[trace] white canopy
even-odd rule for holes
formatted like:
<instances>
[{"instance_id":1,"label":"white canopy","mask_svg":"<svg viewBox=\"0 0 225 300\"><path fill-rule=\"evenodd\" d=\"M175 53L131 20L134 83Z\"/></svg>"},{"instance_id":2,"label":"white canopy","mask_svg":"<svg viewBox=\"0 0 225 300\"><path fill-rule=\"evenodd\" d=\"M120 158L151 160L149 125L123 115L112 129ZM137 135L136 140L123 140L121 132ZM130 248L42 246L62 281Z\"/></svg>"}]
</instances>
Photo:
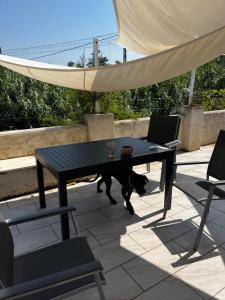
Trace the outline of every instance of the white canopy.
<instances>
[{"instance_id":1,"label":"white canopy","mask_svg":"<svg viewBox=\"0 0 225 300\"><path fill-rule=\"evenodd\" d=\"M119 29L119 37L118 42L125 47L139 53L146 55L150 55L164 51L186 43L191 41L216 30L221 27L225 26L225 0L137 0L114 0L114 5L117 17L117 21Z\"/></svg>"},{"instance_id":2,"label":"white canopy","mask_svg":"<svg viewBox=\"0 0 225 300\"><path fill-rule=\"evenodd\" d=\"M148 55L143 58L122 64L112 65L105 67L80 69L47 64L29 60L21 59L4 55L0 55L0 65L4 66L19 73L48 83L75 89L103 92L130 89L149 85L175 77L203 64L221 55L225 50L225 20L224 16L225 8L225 0L178 0L114 0L115 7L119 29L119 43L128 48Z\"/></svg>"}]
</instances>

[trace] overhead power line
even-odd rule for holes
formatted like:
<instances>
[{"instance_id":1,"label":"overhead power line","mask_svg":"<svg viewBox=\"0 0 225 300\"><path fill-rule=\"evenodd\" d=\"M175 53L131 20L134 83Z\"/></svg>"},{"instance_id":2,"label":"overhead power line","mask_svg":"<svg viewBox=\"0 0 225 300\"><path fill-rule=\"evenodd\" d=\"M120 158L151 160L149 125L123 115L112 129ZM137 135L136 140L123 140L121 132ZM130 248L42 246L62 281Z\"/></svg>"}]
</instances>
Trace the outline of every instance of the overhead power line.
<instances>
[{"instance_id":1,"label":"overhead power line","mask_svg":"<svg viewBox=\"0 0 225 300\"><path fill-rule=\"evenodd\" d=\"M34 60L50 56L65 52L73 50L87 46L92 45L92 41L81 45L76 46L61 50L57 51L47 54L36 57L30 58L33 60ZM106 40L114 37L116 36L114 33L114 35L100 39L99 38L100 43L102 41L106 41Z\"/></svg>"},{"instance_id":2,"label":"overhead power line","mask_svg":"<svg viewBox=\"0 0 225 300\"><path fill-rule=\"evenodd\" d=\"M42 55L37 57L31 58L33 60L41 58L50 56L54 55L68 51L69 51L79 48L87 46L93 43L91 42L92 43L88 43L81 45L65 49L50 53L51 54Z\"/></svg>"},{"instance_id":3,"label":"overhead power line","mask_svg":"<svg viewBox=\"0 0 225 300\"><path fill-rule=\"evenodd\" d=\"M30 49L30 51L21 51L14 54L15 55L20 56L26 56L24 57L33 56L38 56L43 54L43 55L56 52L62 50L64 50L76 47L83 47L83 44L78 44L80 45L76 45L69 47L70 48L64 46L63 48L61 46L59 49L55 48L46 49L33 49L35 50ZM99 42L101 46L106 46L110 44L111 43L115 42L117 40L114 38L110 38L112 39L104 40L100 40ZM89 47L84 47L87 48L91 48L91 46ZM90 41L90 44L92 44L92 41ZM3 52L6 54L9 54L9 53L7 53ZM10 56L11 55L13 55L13 54L10 53ZM61 47L62 49L60 49Z\"/></svg>"},{"instance_id":4,"label":"overhead power line","mask_svg":"<svg viewBox=\"0 0 225 300\"><path fill-rule=\"evenodd\" d=\"M42 45L27 47L21 48L7 49L3 49L3 52L7 54L11 54L17 52L27 52L36 50L40 50L52 48L64 47L70 45L75 44L73 43L79 44L83 44L83 43L88 41L92 42L93 38L94 37L90 37L71 41L56 43ZM115 33L109 33L111 34L106 34L98 36L97 37L103 40L106 39L117 36L117 34Z\"/></svg>"}]
</instances>

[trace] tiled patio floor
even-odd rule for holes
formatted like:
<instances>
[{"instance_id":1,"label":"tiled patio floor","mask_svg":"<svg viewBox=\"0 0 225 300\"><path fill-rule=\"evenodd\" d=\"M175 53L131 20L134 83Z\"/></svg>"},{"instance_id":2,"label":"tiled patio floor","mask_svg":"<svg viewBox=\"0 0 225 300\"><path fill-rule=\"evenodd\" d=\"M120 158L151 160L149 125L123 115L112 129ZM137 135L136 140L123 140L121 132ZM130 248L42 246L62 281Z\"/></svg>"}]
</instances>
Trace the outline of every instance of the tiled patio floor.
<instances>
[{"instance_id":1,"label":"tiled patio floor","mask_svg":"<svg viewBox=\"0 0 225 300\"><path fill-rule=\"evenodd\" d=\"M68 186L69 203L77 206L77 220L81 233L87 237L95 255L103 265L107 283L104 288L107 300L124 300L128 299L147 300L162 300L167 299L176 300L225 299L225 202L213 202L207 221L198 252L192 254L191 251L202 211L202 208L178 190L173 190L172 208L165 220L152 227L150 223L162 216L163 198L163 193L159 192L158 186L160 173L160 163L153 163L151 167L151 173L147 174L149 181L147 194L141 198L134 193L131 200L137 215L130 216L124 207L118 182L113 183L112 193L119 202L117 206L110 205L104 193L96 194L96 183L85 183ZM12 230L15 242L15 250L18 254L60 241L60 226L58 216L53 218L16 226ZM0 209L5 218L27 214L39 211L37 193L0 203ZM190 160L204 160L209 158L212 150L212 146L206 146L192 153L180 153L177 157L179 161ZM190 180L190 176L205 178L206 165L201 165L180 167L178 175ZM99 299L97 290L94 288L67 299L73 300L92 300ZM47 209L57 207L57 190L47 191ZM140 173L146 173L146 166L137 166L136 171Z\"/></svg>"}]
</instances>

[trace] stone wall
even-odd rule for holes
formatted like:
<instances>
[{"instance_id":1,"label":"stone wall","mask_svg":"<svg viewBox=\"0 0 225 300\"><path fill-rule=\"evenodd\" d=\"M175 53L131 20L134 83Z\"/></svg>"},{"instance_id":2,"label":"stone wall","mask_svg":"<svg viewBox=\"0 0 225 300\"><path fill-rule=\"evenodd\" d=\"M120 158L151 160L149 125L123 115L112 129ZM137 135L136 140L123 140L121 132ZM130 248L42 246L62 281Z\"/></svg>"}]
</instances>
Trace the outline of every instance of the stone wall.
<instances>
[{"instance_id":1,"label":"stone wall","mask_svg":"<svg viewBox=\"0 0 225 300\"><path fill-rule=\"evenodd\" d=\"M139 118L141 119L133 120L129 120L115 121L114 124L114 136L117 137L123 137L127 136L138 137L142 137L147 135L149 123L149 118Z\"/></svg>"},{"instance_id":2,"label":"stone wall","mask_svg":"<svg viewBox=\"0 0 225 300\"><path fill-rule=\"evenodd\" d=\"M112 114L101 115L101 114L86 116L86 124L79 124L72 126L62 126L24 130L0 132L0 201L6 199L20 195L30 193L37 191L36 168L35 158L31 156L34 152L35 148L66 144L85 142L89 140L94 140L125 136L142 137L147 135L149 123L149 118L142 118L135 120L125 120L113 122L113 118ZM225 111L216 111L203 113L202 109L191 107L185 107L183 113L180 129L179 138L182 143L178 147L188 151L196 150L202 145L213 143L216 141L220 129L225 129ZM45 188L57 186L56 179L45 169Z\"/></svg>"},{"instance_id":3,"label":"stone wall","mask_svg":"<svg viewBox=\"0 0 225 300\"><path fill-rule=\"evenodd\" d=\"M225 131L225 110L219 110L217 111L204 112L203 115L203 122L201 130L201 145L205 145L215 143L220 130L220 129L224 129Z\"/></svg>"},{"instance_id":4,"label":"stone wall","mask_svg":"<svg viewBox=\"0 0 225 300\"><path fill-rule=\"evenodd\" d=\"M84 142L90 140L94 140L107 138L111 138L113 134L112 128L112 115L108 114L110 120L104 120L105 127L102 129L98 126L98 122L102 123L102 118L106 118L103 116L97 116L97 122L89 119L88 124L79 124L71 126L60 126L44 128L10 131L0 132L0 159L5 159L33 155L35 148L66 144ZM184 112L181 123L179 138L182 142L180 148L190 151L197 149L202 145L210 144L215 142L217 138L220 129L225 129L225 110L220 111L204 112L202 117L196 117L195 109L191 108L187 108ZM117 137L128 136L139 137L147 135L149 123L149 118L142 118L134 120L130 120L114 121L114 136ZM96 129L92 127L96 125Z\"/></svg>"},{"instance_id":5,"label":"stone wall","mask_svg":"<svg viewBox=\"0 0 225 300\"><path fill-rule=\"evenodd\" d=\"M79 124L71 126L60 126L43 128L20 130L8 131L0 132L0 159L5 159L17 157L28 156L33 155L35 148L45 147L57 145L83 142L88 140L88 127L84 124Z\"/></svg>"}]
</instances>

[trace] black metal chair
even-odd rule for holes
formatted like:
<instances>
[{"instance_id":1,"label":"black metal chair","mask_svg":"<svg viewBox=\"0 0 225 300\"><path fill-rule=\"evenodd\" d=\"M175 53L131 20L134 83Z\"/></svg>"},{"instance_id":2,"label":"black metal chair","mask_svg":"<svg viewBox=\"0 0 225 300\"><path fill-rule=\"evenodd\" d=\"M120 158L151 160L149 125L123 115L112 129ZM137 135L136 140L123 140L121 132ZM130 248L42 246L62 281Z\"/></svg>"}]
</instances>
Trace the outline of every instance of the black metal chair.
<instances>
[{"instance_id":1,"label":"black metal chair","mask_svg":"<svg viewBox=\"0 0 225 300\"><path fill-rule=\"evenodd\" d=\"M218 138L211 156L210 161L184 162L175 162L175 171L178 166L202 164L208 164L207 172L206 176L206 180L194 181L196 182L182 181L173 183L173 185L182 191L200 204L205 207L199 228L194 245L193 250L197 250L198 248L205 222L209 211L210 205L212 200L225 200L225 144L225 131L221 130L219 134ZM209 177L213 177L214 181L209 180ZM217 179L217 181L214 180Z\"/></svg>"},{"instance_id":2,"label":"black metal chair","mask_svg":"<svg viewBox=\"0 0 225 300\"><path fill-rule=\"evenodd\" d=\"M151 115L150 120L149 127L147 136L142 138L150 142L165 146L172 148L175 148L180 142L181 141L177 140L179 132L181 118L179 116L175 115ZM160 190L164 191L166 166L164 160L162 163L162 168L160 182ZM147 165L146 163L147 171L150 172L150 163L148 163Z\"/></svg>"},{"instance_id":3,"label":"black metal chair","mask_svg":"<svg viewBox=\"0 0 225 300\"><path fill-rule=\"evenodd\" d=\"M62 297L63 300L65 297L89 287L97 286L101 298L105 300L101 284L105 282L102 273L102 267L99 261L95 259L85 237L77 237L40 249L18 256L14 256L14 245L11 233L8 226L14 225L60 214L70 213L77 232L79 234L73 213L75 207L65 207L19 219L4 221L0 216L0 299L9 299L34 300L38 299L45 300L55 297Z\"/></svg>"}]
</instances>

